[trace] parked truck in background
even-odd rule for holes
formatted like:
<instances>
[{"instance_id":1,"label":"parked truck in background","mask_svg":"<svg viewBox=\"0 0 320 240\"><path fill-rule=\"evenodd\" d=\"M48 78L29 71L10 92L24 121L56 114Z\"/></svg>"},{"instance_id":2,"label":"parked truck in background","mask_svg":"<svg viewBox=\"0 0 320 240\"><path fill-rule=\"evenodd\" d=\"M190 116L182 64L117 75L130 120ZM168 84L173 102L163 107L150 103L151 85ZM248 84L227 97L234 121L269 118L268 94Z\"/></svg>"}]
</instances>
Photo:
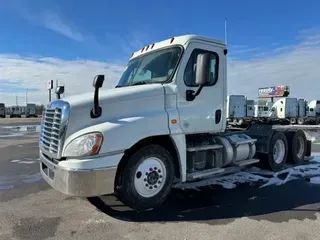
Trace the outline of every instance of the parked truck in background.
<instances>
[{"instance_id":1,"label":"parked truck in background","mask_svg":"<svg viewBox=\"0 0 320 240\"><path fill-rule=\"evenodd\" d=\"M6 116L6 111L5 104L4 103L0 103L0 118L5 118Z\"/></svg>"},{"instance_id":2,"label":"parked truck in background","mask_svg":"<svg viewBox=\"0 0 320 240\"><path fill-rule=\"evenodd\" d=\"M37 117L36 108L36 104L28 103L26 106L26 114L25 112L26 118L33 117Z\"/></svg>"},{"instance_id":3,"label":"parked truck in background","mask_svg":"<svg viewBox=\"0 0 320 240\"><path fill-rule=\"evenodd\" d=\"M22 112L22 111L21 107L17 106L13 106L9 108L10 116L10 118L21 118Z\"/></svg>"},{"instance_id":4,"label":"parked truck in background","mask_svg":"<svg viewBox=\"0 0 320 240\"><path fill-rule=\"evenodd\" d=\"M297 120L299 114L298 111L298 102L297 98L285 97L279 99L273 103L271 108L269 117L271 118L282 119L287 119L289 120L291 124L295 124Z\"/></svg>"},{"instance_id":5,"label":"parked truck in background","mask_svg":"<svg viewBox=\"0 0 320 240\"><path fill-rule=\"evenodd\" d=\"M274 171L278 171L286 167L287 162L301 165L311 153L311 144L303 130L297 128L270 124L253 124L245 130L227 128L227 48L223 41L192 35L184 35L148 45L133 53L115 89L99 90L103 86L104 76L99 74L93 81L94 93L79 94L50 102L46 107L43 114L39 141L40 169L43 178L54 188L67 195L89 197L115 193L122 202L139 211L156 207L165 200L174 184L189 182L237 171L247 166L258 163Z\"/></svg>"}]
</instances>

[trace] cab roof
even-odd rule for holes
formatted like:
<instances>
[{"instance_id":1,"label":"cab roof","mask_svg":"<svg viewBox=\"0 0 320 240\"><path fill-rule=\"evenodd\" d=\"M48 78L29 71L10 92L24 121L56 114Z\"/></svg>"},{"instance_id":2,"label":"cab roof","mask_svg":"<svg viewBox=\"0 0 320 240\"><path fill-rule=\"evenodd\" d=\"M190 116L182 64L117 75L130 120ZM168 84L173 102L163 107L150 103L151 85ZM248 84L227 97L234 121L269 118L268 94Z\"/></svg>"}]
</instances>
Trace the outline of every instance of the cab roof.
<instances>
[{"instance_id":1,"label":"cab roof","mask_svg":"<svg viewBox=\"0 0 320 240\"><path fill-rule=\"evenodd\" d=\"M161 48L172 45L184 45L188 42L192 40L196 40L217 44L226 47L226 45L223 41L211 38L198 35L182 35L180 36L174 37L158 42L147 45L135 52L131 55L130 59L134 58L149 52L152 50L160 49Z\"/></svg>"}]
</instances>

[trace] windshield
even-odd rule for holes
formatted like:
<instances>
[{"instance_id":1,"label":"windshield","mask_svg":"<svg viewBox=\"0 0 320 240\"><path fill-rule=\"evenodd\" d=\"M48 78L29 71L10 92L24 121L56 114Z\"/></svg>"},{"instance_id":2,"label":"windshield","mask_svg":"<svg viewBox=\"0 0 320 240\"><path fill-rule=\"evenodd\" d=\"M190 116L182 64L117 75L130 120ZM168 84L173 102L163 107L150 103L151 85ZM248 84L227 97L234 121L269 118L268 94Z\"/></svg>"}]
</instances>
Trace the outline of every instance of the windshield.
<instances>
[{"instance_id":1,"label":"windshield","mask_svg":"<svg viewBox=\"0 0 320 240\"><path fill-rule=\"evenodd\" d=\"M127 86L141 84L162 83L168 81L171 77L174 71L180 58L182 51L181 47L174 47L152 52L134 59L130 61L127 66L118 83L117 87Z\"/></svg>"}]
</instances>

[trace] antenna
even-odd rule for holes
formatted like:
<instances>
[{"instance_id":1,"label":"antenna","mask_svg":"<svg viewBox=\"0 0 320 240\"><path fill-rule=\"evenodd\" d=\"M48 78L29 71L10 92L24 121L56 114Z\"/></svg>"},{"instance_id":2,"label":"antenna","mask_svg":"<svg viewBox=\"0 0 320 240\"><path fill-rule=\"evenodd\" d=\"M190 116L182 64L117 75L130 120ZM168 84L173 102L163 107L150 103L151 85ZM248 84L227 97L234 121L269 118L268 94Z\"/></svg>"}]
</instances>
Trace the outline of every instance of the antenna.
<instances>
[{"instance_id":1,"label":"antenna","mask_svg":"<svg viewBox=\"0 0 320 240\"><path fill-rule=\"evenodd\" d=\"M225 17L225 43L227 46L227 20Z\"/></svg>"}]
</instances>

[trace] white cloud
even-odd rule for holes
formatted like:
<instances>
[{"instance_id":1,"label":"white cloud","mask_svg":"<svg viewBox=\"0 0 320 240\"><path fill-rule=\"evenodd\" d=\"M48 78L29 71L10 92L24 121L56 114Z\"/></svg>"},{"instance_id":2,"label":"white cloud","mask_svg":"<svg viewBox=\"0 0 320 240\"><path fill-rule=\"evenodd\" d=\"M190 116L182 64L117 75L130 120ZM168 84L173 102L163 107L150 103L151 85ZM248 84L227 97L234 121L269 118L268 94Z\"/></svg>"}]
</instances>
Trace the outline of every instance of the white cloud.
<instances>
[{"instance_id":1,"label":"white cloud","mask_svg":"<svg viewBox=\"0 0 320 240\"><path fill-rule=\"evenodd\" d=\"M16 0L12 0L9 2L7 2L5 6L12 10L30 23L36 25L41 26L64 36L71 39L79 42L83 42L89 40L92 44L93 40L96 42L95 38L89 33L83 33L68 20L59 13L59 6L46 1L40 4L32 5L31 1Z\"/></svg>"},{"instance_id":2,"label":"white cloud","mask_svg":"<svg viewBox=\"0 0 320 240\"><path fill-rule=\"evenodd\" d=\"M281 84L289 85L291 88L291 96L294 97L304 98L308 100L316 99L320 99L320 81L320 35L313 31L314 35L305 36L297 45L278 47L248 60L235 60L229 57L228 74L228 89L229 94L244 94L251 98L257 98L257 91L259 87L280 85Z\"/></svg>"},{"instance_id":3,"label":"white cloud","mask_svg":"<svg viewBox=\"0 0 320 240\"><path fill-rule=\"evenodd\" d=\"M313 35L306 36L299 42L295 45L289 46L277 46L264 54L244 60L240 58L234 58L232 55L228 57L228 94L244 94L253 99L257 98L257 91L259 87L287 84L291 87L291 96L305 98L308 100L316 99L320 99L320 95L319 91L320 87L320 35L314 32ZM1 88L1 81L11 81L18 86L24 88L36 88L41 91L30 93L28 98L30 102L46 102L48 98L48 93L46 90L46 82L51 79L57 79L65 84L66 88L66 96L92 90L92 83L93 77L97 74L106 74L105 88L111 87L115 85L123 69L124 63L107 63L89 60L65 60L47 57L25 57L17 55L0 55L0 65L2 69L0 72L0 90ZM0 94L0 103L4 97L7 104L14 104L16 100L15 94ZM19 102L24 102L25 93L19 93ZM239 50L244 48L239 46Z\"/></svg>"},{"instance_id":4,"label":"white cloud","mask_svg":"<svg viewBox=\"0 0 320 240\"><path fill-rule=\"evenodd\" d=\"M65 23L57 13L53 12L48 12L44 15L44 19L42 19L43 26L49 29L65 36L76 41L83 42L84 40L84 36L79 32L74 29L69 25Z\"/></svg>"},{"instance_id":5,"label":"white cloud","mask_svg":"<svg viewBox=\"0 0 320 240\"><path fill-rule=\"evenodd\" d=\"M6 85L11 82L11 86L19 87L24 89L31 88L40 89L36 92L28 92L28 102L46 103L48 100L48 92L46 89L47 81L51 79L60 81L58 83L64 83L66 90L66 96L88 91L93 88L92 85L92 80L96 74L103 74L107 77L104 83L104 88L109 88L115 86L122 71L124 64L122 65L101 62L89 60L65 60L54 58L46 58L24 57L17 55L8 55L0 54L0 66L2 67L2 71L0 71L0 91L1 89L1 83ZM18 103L25 104L25 92L21 92L15 93L14 87L11 93L0 93L0 102L4 102L9 105L16 103L16 96L18 96Z\"/></svg>"}]
</instances>

